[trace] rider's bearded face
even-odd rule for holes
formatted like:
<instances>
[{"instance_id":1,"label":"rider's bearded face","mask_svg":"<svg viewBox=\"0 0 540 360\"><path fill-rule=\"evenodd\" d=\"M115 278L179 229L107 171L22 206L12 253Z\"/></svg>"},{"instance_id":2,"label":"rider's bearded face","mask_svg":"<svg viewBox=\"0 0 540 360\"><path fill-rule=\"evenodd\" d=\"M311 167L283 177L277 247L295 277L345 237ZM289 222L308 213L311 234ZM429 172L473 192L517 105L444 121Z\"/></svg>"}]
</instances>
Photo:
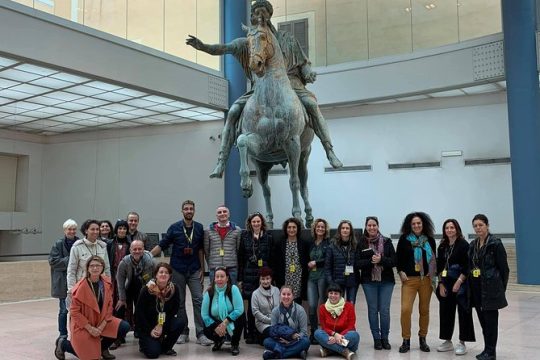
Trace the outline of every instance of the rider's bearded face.
<instances>
[{"instance_id":1,"label":"rider's bearded face","mask_svg":"<svg viewBox=\"0 0 540 360\"><path fill-rule=\"evenodd\" d=\"M251 14L251 24L254 25L258 24L259 19L262 19L264 23L270 19L270 15L268 11L265 7L257 7Z\"/></svg>"}]
</instances>

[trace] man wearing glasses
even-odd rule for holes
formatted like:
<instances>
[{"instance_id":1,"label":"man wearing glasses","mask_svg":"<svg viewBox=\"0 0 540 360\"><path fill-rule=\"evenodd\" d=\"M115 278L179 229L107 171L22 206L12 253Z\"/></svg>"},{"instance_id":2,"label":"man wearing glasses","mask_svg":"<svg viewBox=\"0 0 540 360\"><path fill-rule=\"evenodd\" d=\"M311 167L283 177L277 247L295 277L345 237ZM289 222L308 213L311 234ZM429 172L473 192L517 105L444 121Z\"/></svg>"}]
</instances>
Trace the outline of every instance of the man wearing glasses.
<instances>
[{"instance_id":1,"label":"man wearing glasses","mask_svg":"<svg viewBox=\"0 0 540 360\"><path fill-rule=\"evenodd\" d=\"M191 200L187 200L182 203L182 209L183 219L172 224L167 231L166 236L153 248L151 252L153 256L157 256L161 251L166 249L172 244L170 263L173 269L173 281L177 284L180 294L180 307L178 313L180 320L186 323L185 331L180 336L177 343L181 344L189 342L189 332L188 321L185 304L186 294L186 285L188 286L192 297L193 311L197 340L197 344L208 346L214 343L203 334L203 324L201 313L202 294L204 277L204 262L203 241L204 233L202 224L193 221L195 210L195 203Z\"/></svg>"}]
</instances>

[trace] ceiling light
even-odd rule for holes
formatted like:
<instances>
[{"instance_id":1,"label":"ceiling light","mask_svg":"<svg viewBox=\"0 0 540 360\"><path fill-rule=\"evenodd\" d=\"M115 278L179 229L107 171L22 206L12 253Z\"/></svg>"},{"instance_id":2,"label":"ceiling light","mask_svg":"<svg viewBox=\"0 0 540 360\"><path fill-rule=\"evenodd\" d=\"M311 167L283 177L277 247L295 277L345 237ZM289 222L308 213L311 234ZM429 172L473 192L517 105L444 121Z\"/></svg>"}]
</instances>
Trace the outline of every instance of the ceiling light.
<instances>
[{"instance_id":1,"label":"ceiling light","mask_svg":"<svg viewBox=\"0 0 540 360\"><path fill-rule=\"evenodd\" d=\"M103 93L105 92L104 90L91 87L83 85L78 85L65 90L74 93L82 95L91 96Z\"/></svg>"},{"instance_id":2,"label":"ceiling light","mask_svg":"<svg viewBox=\"0 0 540 360\"><path fill-rule=\"evenodd\" d=\"M158 103L166 103L173 102L174 100L166 98L159 96L154 95L150 95L143 98L143 99L151 101Z\"/></svg>"},{"instance_id":3,"label":"ceiling light","mask_svg":"<svg viewBox=\"0 0 540 360\"><path fill-rule=\"evenodd\" d=\"M120 94L129 96L134 97L141 97L149 94L142 92L136 90L124 88L120 88L120 89L115 90L115 92Z\"/></svg>"},{"instance_id":4,"label":"ceiling light","mask_svg":"<svg viewBox=\"0 0 540 360\"><path fill-rule=\"evenodd\" d=\"M168 114L161 114L159 115L154 115L150 117L150 118L162 121L169 121L173 120L178 119L178 116L176 116Z\"/></svg>"},{"instance_id":5,"label":"ceiling light","mask_svg":"<svg viewBox=\"0 0 540 360\"><path fill-rule=\"evenodd\" d=\"M52 105L56 105L63 102L63 100L60 100L51 98L44 96L40 96L38 97L34 97L28 100L29 101L40 104L52 106Z\"/></svg>"},{"instance_id":6,"label":"ceiling light","mask_svg":"<svg viewBox=\"0 0 540 360\"><path fill-rule=\"evenodd\" d=\"M120 87L115 85L99 81L93 81L85 85L89 86L107 91L113 91L119 89L120 89Z\"/></svg>"},{"instance_id":7,"label":"ceiling light","mask_svg":"<svg viewBox=\"0 0 540 360\"><path fill-rule=\"evenodd\" d=\"M130 97L113 92L107 92L105 93L99 94L94 96L94 97L112 102L118 102L130 99Z\"/></svg>"},{"instance_id":8,"label":"ceiling light","mask_svg":"<svg viewBox=\"0 0 540 360\"><path fill-rule=\"evenodd\" d=\"M15 67L15 69L21 70L32 73L38 75L44 76L48 76L58 72L58 71L30 64L25 63Z\"/></svg>"},{"instance_id":9,"label":"ceiling light","mask_svg":"<svg viewBox=\"0 0 540 360\"><path fill-rule=\"evenodd\" d=\"M149 110L160 112L167 112L178 111L178 108L162 104L158 104L160 105L151 106L146 108Z\"/></svg>"},{"instance_id":10,"label":"ceiling light","mask_svg":"<svg viewBox=\"0 0 540 360\"><path fill-rule=\"evenodd\" d=\"M65 73L57 73L50 76L53 77L53 78L71 82L74 83L80 83L90 81L88 80L90 79L79 76L71 74Z\"/></svg>"},{"instance_id":11,"label":"ceiling light","mask_svg":"<svg viewBox=\"0 0 540 360\"><path fill-rule=\"evenodd\" d=\"M102 108L113 111L118 112L124 112L129 111L137 109L136 108L129 106L121 104L110 104L108 105L102 107Z\"/></svg>"},{"instance_id":12,"label":"ceiling light","mask_svg":"<svg viewBox=\"0 0 540 360\"><path fill-rule=\"evenodd\" d=\"M38 79L31 82L31 84L42 86L53 89L58 89L66 87L71 86L74 84L72 83L61 80L48 77L44 77L39 79Z\"/></svg>"},{"instance_id":13,"label":"ceiling light","mask_svg":"<svg viewBox=\"0 0 540 360\"><path fill-rule=\"evenodd\" d=\"M0 89L8 88L16 85L20 83L18 82L17 82L1 78L0 79Z\"/></svg>"},{"instance_id":14,"label":"ceiling light","mask_svg":"<svg viewBox=\"0 0 540 360\"><path fill-rule=\"evenodd\" d=\"M78 111L86 109L90 107L87 105L81 104L74 102L65 102L56 106L73 111Z\"/></svg>"},{"instance_id":15,"label":"ceiling light","mask_svg":"<svg viewBox=\"0 0 540 360\"><path fill-rule=\"evenodd\" d=\"M412 10L412 8L410 7L406 7L405 10L406 12L410 13Z\"/></svg>"},{"instance_id":16,"label":"ceiling light","mask_svg":"<svg viewBox=\"0 0 540 360\"><path fill-rule=\"evenodd\" d=\"M0 77L9 79L22 82L27 82L38 79L39 78L43 76L14 69L8 69L0 72Z\"/></svg>"},{"instance_id":17,"label":"ceiling light","mask_svg":"<svg viewBox=\"0 0 540 360\"><path fill-rule=\"evenodd\" d=\"M84 96L74 94L69 92L57 91L58 92L54 92L44 95L48 97L59 100L67 101L71 101L79 99L83 97Z\"/></svg>"},{"instance_id":18,"label":"ceiling light","mask_svg":"<svg viewBox=\"0 0 540 360\"><path fill-rule=\"evenodd\" d=\"M437 7L436 6L436 5L432 3L428 4L425 4L424 6L427 10L431 10Z\"/></svg>"},{"instance_id":19,"label":"ceiling light","mask_svg":"<svg viewBox=\"0 0 540 360\"><path fill-rule=\"evenodd\" d=\"M5 67L10 66L17 63L17 62L11 59L6 58L2 57L0 57L0 67Z\"/></svg>"},{"instance_id":20,"label":"ceiling light","mask_svg":"<svg viewBox=\"0 0 540 360\"><path fill-rule=\"evenodd\" d=\"M90 109L85 110L85 112L97 115L105 116L116 113L113 111L102 108L92 108Z\"/></svg>"},{"instance_id":21,"label":"ceiling light","mask_svg":"<svg viewBox=\"0 0 540 360\"><path fill-rule=\"evenodd\" d=\"M137 109L135 110L129 111L126 113L140 116L146 116L155 115L156 113L157 112L150 111L143 109Z\"/></svg>"},{"instance_id":22,"label":"ceiling light","mask_svg":"<svg viewBox=\"0 0 540 360\"><path fill-rule=\"evenodd\" d=\"M32 95L40 95L47 92L49 92L52 90L38 86L26 84L20 84L22 85L15 86L9 89L23 92Z\"/></svg>"},{"instance_id":23,"label":"ceiling light","mask_svg":"<svg viewBox=\"0 0 540 360\"><path fill-rule=\"evenodd\" d=\"M190 118L194 116L201 115L200 113L189 110L181 110L183 111L179 111L171 113L171 114L176 115L182 117Z\"/></svg>"},{"instance_id":24,"label":"ceiling light","mask_svg":"<svg viewBox=\"0 0 540 360\"><path fill-rule=\"evenodd\" d=\"M129 120L139 117L136 115L125 113L117 113L109 115L112 118L120 120Z\"/></svg>"},{"instance_id":25,"label":"ceiling light","mask_svg":"<svg viewBox=\"0 0 540 360\"><path fill-rule=\"evenodd\" d=\"M89 97L83 97L85 98L78 99L74 102L78 103L91 106L94 107L98 106L102 106L109 103L109 102L102 100Z\"/></svg>"},{"instance_id":26,"label":"ceiling light","mask_svg":"<svg viewBox=\"0 0 540 360\"><path fill-rule=\"evenodd\" d=\"M209 114L215 112L215 110L213 109L208 108L204 107L196 107L189 110L194 111L204 114Z\"/></svg>"},{"instance_id":27,"label":"ceiling light","mask_svg":"<svg viewBox=\"0 0 540 360\"><path fill-rule=\"evenodd\" d=\"M9 89L5 89L1 91L1 94L2 96L7 98L19 100L27 98L32 96L32 95L22 92L16 91Z\"/></svg>"},{"instance_id":28,"label":"ceiling light","mask_svg":"<svg viewBox=\"0 0 540 360\"><path fill-rule=\"evenodd\" d=\"M128 100L123 102L123 104L129 105L137 107L141 107L146 108L146 107L155 106L156 104L155 102L147 101L149 100L137 99L131 99L133 100Z\"/></svg>"}]
</instances>

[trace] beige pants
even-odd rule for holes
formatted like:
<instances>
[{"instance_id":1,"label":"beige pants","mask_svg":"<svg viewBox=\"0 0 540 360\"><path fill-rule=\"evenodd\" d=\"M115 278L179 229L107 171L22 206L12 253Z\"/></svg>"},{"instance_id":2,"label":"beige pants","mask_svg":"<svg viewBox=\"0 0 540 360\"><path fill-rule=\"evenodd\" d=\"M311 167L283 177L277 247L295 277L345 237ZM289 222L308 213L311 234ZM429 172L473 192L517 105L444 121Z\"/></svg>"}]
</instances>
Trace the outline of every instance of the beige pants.
<instances>
[{"instance_id":1,"label":"beige pants","mask_svg":"<svg viewBox=\"0 0 540 360\"><path fill-rule=\"evenodd\" d=\"M431 282L431 278L427 276L421 277L417 276L408 277L408 280L402 283L401 294L401 319L402 335L403 339L411 339L411 321L412 309L418 292L419 297L419 331L418 335L421 337L426 337L428 332L429 320L429 308L432 291Z\"/></svg>"}]
</instances>

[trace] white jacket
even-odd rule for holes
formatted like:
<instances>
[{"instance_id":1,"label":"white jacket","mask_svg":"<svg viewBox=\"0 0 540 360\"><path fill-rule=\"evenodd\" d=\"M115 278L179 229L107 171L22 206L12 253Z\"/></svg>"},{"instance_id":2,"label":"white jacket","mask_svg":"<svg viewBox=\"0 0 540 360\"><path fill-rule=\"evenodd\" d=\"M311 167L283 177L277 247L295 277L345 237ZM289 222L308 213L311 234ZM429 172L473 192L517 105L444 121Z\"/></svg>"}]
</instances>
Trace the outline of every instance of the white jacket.
<instances>
[{"instance_id":1,"label":"white jacket","mask_svg":"<svg viewBox=\"0 0 540 360\"><path fill-rule=\"evenodd\" d=\"M76 283L81 279L85 277L86 267L86 263L91 256L96 255L104 259L105 263L105 267L104 274L110 277L111 276L109 260L107 250L107 244L101 240L96 240L95 244L84 238L76 241L71 248L69 261L67 269L67 290L69 295L71 295L71 290Z\"/></svg>"}]
</instances>

